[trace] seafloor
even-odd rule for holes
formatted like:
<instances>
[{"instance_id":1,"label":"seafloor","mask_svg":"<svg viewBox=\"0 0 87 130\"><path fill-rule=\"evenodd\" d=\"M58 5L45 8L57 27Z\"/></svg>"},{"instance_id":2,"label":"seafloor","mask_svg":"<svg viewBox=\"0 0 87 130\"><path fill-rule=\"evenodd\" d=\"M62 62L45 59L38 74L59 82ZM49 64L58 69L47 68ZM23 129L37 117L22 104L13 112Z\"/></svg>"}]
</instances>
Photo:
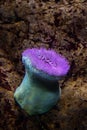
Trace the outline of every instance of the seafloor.
<instances>
[{"instance_id":1,"label":"seafloor","mask_svg":"<svg viewBox=\"0 0 87 130\"><path fill-rule=\"evenodd\" d=\"M87 130L87 1L85 0L0 0L0 130ZM20 83L24 75L24 67L21 61L21 53L24 49L29 48L34 47L42 47L51 48L64 55L70 62L71 68L66 78L59 82L62 89L62 94L61 98L59 102L52 110L45 114L40 116L40 120L37 120L37 117L28 115L23 111L20 108L15 102L13 97L13 93Z\"/></svg>"}]
</instances>

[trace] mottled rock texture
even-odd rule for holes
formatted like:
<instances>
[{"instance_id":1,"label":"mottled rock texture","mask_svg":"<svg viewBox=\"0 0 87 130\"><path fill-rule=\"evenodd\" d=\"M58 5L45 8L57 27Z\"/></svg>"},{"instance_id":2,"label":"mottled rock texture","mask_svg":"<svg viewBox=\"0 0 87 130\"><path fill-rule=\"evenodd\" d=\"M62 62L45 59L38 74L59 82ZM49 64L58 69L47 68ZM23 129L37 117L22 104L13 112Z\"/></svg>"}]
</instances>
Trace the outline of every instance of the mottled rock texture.
<instances>
[{"instance_id":1,"label":"mottled rock texture","mask_svg":"<svg viewBox=\"0 0 87 130\"><path fill-rule=\"evenodd\" d=\"M87 1L85 0L0 0L0 130L43 130L41 129L48 130L87 130ZM40 116L40 122L35 116L31 117L26 113L22 110L20 108L14 101L13 94L16 88L20 83L23 77L24 73L24 68L21 62L21 52L28 47L30 48L35 47L42 47L51 48L64 55L69 60L71 65L71 69L68 75L65 79L60 82L60 85L62 89L62 94L60 102L55 106L52 110L45 114Z\"/></svg>"}]
</instances>

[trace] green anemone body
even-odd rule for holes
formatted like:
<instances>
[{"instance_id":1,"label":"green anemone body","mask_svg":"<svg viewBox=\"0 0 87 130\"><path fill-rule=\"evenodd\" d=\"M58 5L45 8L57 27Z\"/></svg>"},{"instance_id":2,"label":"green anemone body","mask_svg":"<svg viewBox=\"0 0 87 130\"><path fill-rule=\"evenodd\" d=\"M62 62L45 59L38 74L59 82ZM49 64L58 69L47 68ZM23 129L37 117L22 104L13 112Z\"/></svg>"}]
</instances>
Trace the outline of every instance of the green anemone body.
<instances>
[{"instance_id":1,"label":"green anemone body","mask_svg":"<svg viewBox=\"0 0 87 130\"><path fill-rule=\"evenodd\" d=\"M61 93L61 91L57 81L52 82L48 80L43 80L41 77L41 79L36 76L33 75L31 71L30 73L26 68L26 72L23 80L21 84L16 90L14 94L14 97L15 99L22 109L24 109L29 115L42 114L48 111L56 104L60 97Z\"/></svg>"}]
</instances>

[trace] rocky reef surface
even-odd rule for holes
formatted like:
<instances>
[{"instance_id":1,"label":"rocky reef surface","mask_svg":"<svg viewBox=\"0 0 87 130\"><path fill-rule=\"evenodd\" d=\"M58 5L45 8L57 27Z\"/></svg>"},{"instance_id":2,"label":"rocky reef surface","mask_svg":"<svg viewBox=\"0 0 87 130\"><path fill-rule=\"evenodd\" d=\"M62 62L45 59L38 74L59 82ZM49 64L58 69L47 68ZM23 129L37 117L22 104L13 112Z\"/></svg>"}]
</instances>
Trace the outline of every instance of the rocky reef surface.
<instances>
[{"instance_id":1,"label":"rocky reef surface","mask_svg":"<svg viewBox=\"0 0 87 130\"><path fill-rule=\"evenodd\" d=\"M87 130L87 4L86 0L1 0L0 3L0 130L44 130ZM42 47L51 48L58 52L62 54L69 60L71 67L70 71L66 78L59 83L62 89L62 94L61 99L59 102L52 110L45 114L40 116L40 120L37 120L37 117L28 115L15 103L13 95L15 90L18 86L23 78L24 74L24 67L21 61L21 53L24 49L33 47Z\"/></svg>"}]
</instances>

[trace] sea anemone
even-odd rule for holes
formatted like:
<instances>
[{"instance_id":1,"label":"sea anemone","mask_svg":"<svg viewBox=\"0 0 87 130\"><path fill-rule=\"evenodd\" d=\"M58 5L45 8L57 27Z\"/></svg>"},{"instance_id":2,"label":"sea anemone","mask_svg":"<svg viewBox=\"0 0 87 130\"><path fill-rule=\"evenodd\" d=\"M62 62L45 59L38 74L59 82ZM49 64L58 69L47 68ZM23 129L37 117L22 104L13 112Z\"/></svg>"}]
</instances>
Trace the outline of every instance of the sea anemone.
<instances>
[{"instance_id":1,"label":"sea anemone","mask_svg":"<svg viewBox=\"0 0 87 130\"><path fill-rule=\"evenodd\" d=\"M28 113L31 115L40 114L44 113L48 111L56 104L59 99L61 94L61 90L58 83L58 80L65 76L69 70L70 66L68 61L64 57L59 54L58 54L53 50L48 50L44 48L39 48L41 49L35 48L31 48L33 49L28 49L23 52L22 55L22 60L25 66L25 72L26 70L25 76L21 84L16 90L14 94L15 99L21 107L22 108Z\"/></svg>"}]
</instances>

